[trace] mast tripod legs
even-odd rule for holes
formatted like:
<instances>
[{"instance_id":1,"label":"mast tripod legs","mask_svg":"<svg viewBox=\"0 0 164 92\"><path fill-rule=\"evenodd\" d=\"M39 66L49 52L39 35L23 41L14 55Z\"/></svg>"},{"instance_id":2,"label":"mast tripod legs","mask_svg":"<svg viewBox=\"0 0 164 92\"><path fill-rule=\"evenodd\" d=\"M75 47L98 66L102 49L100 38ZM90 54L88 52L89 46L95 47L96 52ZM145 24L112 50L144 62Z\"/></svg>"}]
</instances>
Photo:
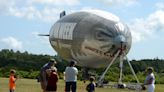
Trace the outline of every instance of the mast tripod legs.
<instances>
[{"instance_id":1,"label":"mast tripod legs","mask_svg":"<svg viewBox=\"0 0 164 92\"><path fill-rule=\"evenodd\" d=\"M97 83L97 84L99 87L103 86L103 82L105 75L115 60L118 56L120 52L120 50L118 50L116 54L106 69L101 76Z\"/></svg>"},{"instance_id":2,"label":"mast tripod legs","mask_svg":"<svg viewBox=\"0 0 164 92\"><path fill-rule=\"evenodd\" d=\"M100 77L100 78L97 83L98 88L99 87L103 87L103 83L105 75L111 66L118 56L121 57L119 59L121 60L119 61L120 63L119 68L120 66L120 74L117 86L117 88L125 88L125 83L124 85L122 81L123 71L123 55L119 55L119 54L121 50L118 50L111 62L110 62L108 66ZM141 92L141 88L140 83L137 77L131 64L130 61L127 60L127 61L132 73L134 76L137 82L137 86L136 84L135 89L137 92Z\"/></svg>"}]
</instances>

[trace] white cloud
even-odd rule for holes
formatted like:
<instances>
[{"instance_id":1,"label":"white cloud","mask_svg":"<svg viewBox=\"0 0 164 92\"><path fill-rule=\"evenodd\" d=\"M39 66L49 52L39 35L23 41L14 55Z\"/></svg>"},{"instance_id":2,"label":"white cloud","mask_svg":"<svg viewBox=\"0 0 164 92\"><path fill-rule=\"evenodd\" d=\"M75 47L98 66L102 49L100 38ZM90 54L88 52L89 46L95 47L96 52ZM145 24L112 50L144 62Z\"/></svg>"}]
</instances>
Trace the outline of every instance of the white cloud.
<instances>
[{"instance_id":1,"label":"white cloud","mask_svg":"<svg viewBox=\"0 0 164 92\"><path fill-rule=\"evenodd\" d=\"M28 3L31 4L38 4L51 5L56 5L60 6L65 5L71 6L78 5L80 4L79 0L28 0Z\"/></svg>"},{"instance_id":2,"label":"white cloud","mask_svg":"<svg viewBox=\"0 0 164 92\"><path fill-rule=\"evenodd\" d=\"M83 10L81 11L89 12L94 14L98 14L96 15L101 16L107 19L117 22L120 20L117 16L111 13L104 11L96 9L86 9L88 10Z\"/></svg>"},{"instance_id":3,"label":"white cloud","mask_svg":"<svg viewBox=\"0 0 164 92\"><path fill-rule=\"evenodd\" d=\"M0 43L4 46L4 48L17 50L21 50L22 48L22 42L13 37L6 37L8 38L4 38L0 39Z\"/></svg>"},{"instance_id":4,"label":"white cloud","mask_svg":"<svg viewBox=\"0 0 164 92\"><path fill-rule=\"evenodd\" d=\"M10 8L14 8L13 7L15 4L16 3L12 0L10 2L6 0L0 0L0 14L6 14L10 12L8 12Z\"/></svg>"},{"instance_id":5,"label":"white cloud","mask_svg":"<svg viewBox=\"0 0 164 92\"><path fill-rule=\"evenodd\" d=\"M129 26L132 32L133 41L136 42L138 42L153 36L155 36L159 33L162 32L163 34L164 30L164 16L163 18L164 14L164 11L160 10L158 10L156 11L148 16L148 17L144 19L145 18L140 18L135 20L131 23L129 23Z\"/></svg>"},{"instance_id":6,"label":"white cloud","mask_svg":"<svg viewBox=\"0 0 164 92\"><path fill-rule=\"evenodd\" d=\"M130 32L132 33L133 42L139 42L144 39L144 37L142 33L134 31Z\"/></svg>"},{"instance_id":7,"label":"white cloud","mask_svg":"<svg viewBox=\"0 0 164 92\"><path fill-rule=\"evenodd\" d=\"M73 6L81 4L79 0L22 0L24 1L20 0L13 0L10 2L9 2L5 0L0 0L0 14L3 15L17 16L16 17L31 19L36 20L40 20L48 22L52 22L56 21L59 17L59 13L64 10L63 9L62 7L69 6Z\"/></svg>"},{"instance_id":8,"label":"white cloud","mask_svg":"<svg viewBox=\"0 0 164 92\"><path fill-rule=\"evenodd\" d=\"M148 18L148 22L150 26L149 29L157 31L164 31L163 28L164 30L164 11L160 10L157 11L149 16Z\"/></svg>"},{"instance_id":9,"label":"white cloud","mask_svg":"<svg viewBox=\"0 0 164 92\"><path fill-rule=\"evenodd\" d=\"M163 2L159 2L155 4L155 6L157 9L161 9L164 10L164 3Z\"/></svg>"},{"instance_id":10,"label":"white cloud","mask_svg":"<svg viewBox=\"0 0 164 92\"><path fill-rule=\"evenodd\" d=\"M70 6L68 7L80 5L80 0L11 0L10 2L6 0L0 0L0 14L10 15L11 16L15 16L17 17L35 20L39 20L48 22L52 22L56 21L59 17L59 13L64 10L64 7ZM97 1L102 2L106 4L117 5L121 5L119 4L126 5L131 5L136 3L138 1L134 0L99 0ZM73 10L68 10L71 11L75 11ZM76 12L76 9L75 10Z\"/></svg>"},{"instance_id":11,"label":"white cloud","mask_svg":"<svg viewBox=\"0 0 164 92\"><path fill-rule=\"evenodd\" d=\"M40 17L38 15L39 15L37 10L35 9L35 7L32 6L29 6L29 7L23 7L23 8L11 8L9 12L10 12L10 15L13 15L17 17L25 17L29 19L33 19L34 17ZM38 14L38 15L37 15Z\"/></svg>"},{"instance_id":12,"label":"white cloud","mask_svg":"<svg viewBox=\"0 0 164 92\"><path fill-rule=\"evenodd\" d=\"M59 9L48 7L44 7L44 9L40 10L39 11L36 7L30 6L29 7L19 8L21 9L16 8L14 9L10 9L10 15L13 15L17 17L21 17L29 19L37 20L41 20L47 22L53 22L57 20L59 18L59 14L62 10L63 9Z\"/></svg>"},{"instance_id":13,"label":"white cloud","mask_svg":"<svg viewBox=\"0 0 164 92\"><path fill-rule=\"evenodd\" d=\"M128 6L133 5L138 3L137 0L96 0L107 5L112 6L120 5L124 6Z\"/></svg>"},{"instance_id":14,"label":"white cloud","mask_svg":"<svg viewBox=\"0 0 164 92\"><path fill-rule=\"evenodd\" d=\"M60 12L64 10L63 9L59 9L55 8L45 7L41 12L42 19L45 21L52 22L57 21L55 20L59 19Z\"/></svg>"}]
</instances>

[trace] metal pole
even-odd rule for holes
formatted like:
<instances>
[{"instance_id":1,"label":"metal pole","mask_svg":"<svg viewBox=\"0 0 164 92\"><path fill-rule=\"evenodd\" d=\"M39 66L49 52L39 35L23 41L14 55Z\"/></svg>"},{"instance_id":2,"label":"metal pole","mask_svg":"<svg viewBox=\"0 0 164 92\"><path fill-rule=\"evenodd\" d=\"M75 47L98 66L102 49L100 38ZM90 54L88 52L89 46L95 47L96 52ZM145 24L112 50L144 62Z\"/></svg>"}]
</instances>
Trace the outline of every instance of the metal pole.
<instances>
[{"instance_id":1,"label":"metal pole","mask_svg":"<svg viewBox=\"0 0 164 92\"><path fill-rule=\"evenodd\" d=\"M123 62L122 58L123 60L122 55L120 55L120 75L118 83L121 84L122 84L122 78L123 66Z\"/></svg>"},{"instance_id":2,"label":"metal pole","mask_svg":"<svg viewBox=\"0 0 164 92\"><path fill-rule=\"evenodd\" d=\"M137 77L131 64L129 60L127 60L128 63L133 74L138 84L140 83Z\"/></svg>"},{"instance_id":3,"label":"metal pole","mask_svg":"<svg viewBox=\"0 0 164 92\"><path fill-rule=\"evenodd\" d=\"M98 86L101 86L103 82L104 77L108 70L111 66L115 60L118 56L120 52L120 50L118 50L111 62L103 73L98 81Z\"/></svg>"}]
</instances>

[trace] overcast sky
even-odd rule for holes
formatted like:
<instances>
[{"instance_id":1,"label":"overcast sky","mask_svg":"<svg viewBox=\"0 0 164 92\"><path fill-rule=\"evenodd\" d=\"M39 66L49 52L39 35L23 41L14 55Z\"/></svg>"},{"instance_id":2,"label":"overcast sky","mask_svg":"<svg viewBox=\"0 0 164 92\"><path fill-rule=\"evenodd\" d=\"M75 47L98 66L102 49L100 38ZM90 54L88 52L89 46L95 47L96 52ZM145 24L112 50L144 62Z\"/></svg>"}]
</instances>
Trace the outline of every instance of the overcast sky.
<instances>
[{"instance_id":1,"label":"overcast sky","mask_svg":"<svg viewBox=\"0 0 164 92\"><path fill-rule=\"evenodd\" d=\"M128 25L131 31L133 39L132 47L128 55L128 59L148 59L157 58L164 59L164 4L163 0L0 0L0 49L11 49L23 51L27 51L31 53L38 54L45 54L54 55L57 53L50 46L48 38L44 37L38 37L37 34L39 33L48 34L51 27L59 18L59 13L64 10L69 14L73 12L84 10L96 9L106 11L114 14L117 16Z\"/></svg>"}]
</instances>

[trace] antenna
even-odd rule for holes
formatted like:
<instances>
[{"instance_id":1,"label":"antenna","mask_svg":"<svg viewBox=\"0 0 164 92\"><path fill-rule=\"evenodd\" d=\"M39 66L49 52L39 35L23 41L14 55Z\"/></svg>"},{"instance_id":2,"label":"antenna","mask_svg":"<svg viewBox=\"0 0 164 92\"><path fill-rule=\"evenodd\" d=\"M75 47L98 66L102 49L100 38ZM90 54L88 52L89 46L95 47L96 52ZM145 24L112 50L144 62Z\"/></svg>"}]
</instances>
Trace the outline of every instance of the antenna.
<instances>
[{"instance_id":1,"label":"antenna","mask_svg":"<svg viewBox=\"0 0 164 92\"><path fill-rule=\"evenodd\" d=\"M38 36L51 36L48 34L38 34Z\"/></svg>"}]
</instances>

